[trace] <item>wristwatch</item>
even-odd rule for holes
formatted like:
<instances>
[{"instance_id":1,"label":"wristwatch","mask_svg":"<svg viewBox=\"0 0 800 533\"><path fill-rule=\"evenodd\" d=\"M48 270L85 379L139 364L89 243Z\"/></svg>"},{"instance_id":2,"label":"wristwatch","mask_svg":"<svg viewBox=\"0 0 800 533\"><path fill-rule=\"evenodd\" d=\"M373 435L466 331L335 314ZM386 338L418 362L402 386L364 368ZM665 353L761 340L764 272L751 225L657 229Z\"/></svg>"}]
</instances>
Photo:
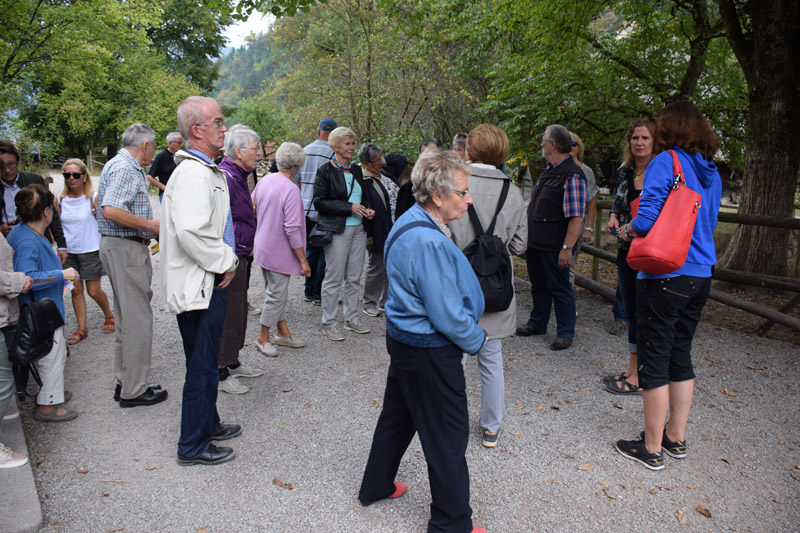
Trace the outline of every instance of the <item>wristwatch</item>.
<instances>
[{"instance_id":1,"label":"wristwatch","mask_svg":"<svg viewBox=\"0 0 800 533\"><path fill-rule=\"evenodd\" d=\"M629 239L631 238L628 232L627 226L629 225L627 224L626 224L622 226L622 232L624 236L624 237Z\"/></svg>"},{"instance_id":2,"label":"wristwatch","mask_svg":"<svg viewBox=\"0 0 800 533\"><path fill-rule=\"evenodd\" d=\"M562 250L571 250L574 248L571 246L569 246L565 244L562 244Z\"/></svg>"}]
</instances>

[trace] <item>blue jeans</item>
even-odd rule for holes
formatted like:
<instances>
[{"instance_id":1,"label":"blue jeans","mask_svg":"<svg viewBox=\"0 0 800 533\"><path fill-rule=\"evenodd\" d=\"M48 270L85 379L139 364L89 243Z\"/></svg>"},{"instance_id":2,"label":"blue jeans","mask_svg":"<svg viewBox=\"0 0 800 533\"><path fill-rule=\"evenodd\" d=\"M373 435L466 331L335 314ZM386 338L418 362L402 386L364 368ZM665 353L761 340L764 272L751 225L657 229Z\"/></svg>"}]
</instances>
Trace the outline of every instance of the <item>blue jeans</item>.
<instances>
[{"instance_id":1,"label":"blue jeans","mask_svg":"<svg viewBox=\"0 0 800 533\"><path fill-rule=\"evenodd\" d=\"M532 328L538 330L547 330L551 310L554 306L557 323L557 337L571 339L575 336L576 307L574 292L569 279L570 268L560 268L558 264L558 252L545 252L529 248L526 254L527 262L527 269L532 288L533 307L528 324Z\"/></svg>"},{"instance_id":2,"label":"blue jeans","mask_svg":"<svg viewBox=\"0 0 800 533\"><path fill-rule=\"evenodd\" d=\"M186 359L186 371L182 402L181 432L178 447L178 456L186 458L193 458L205 452L209 446L213 433L220 422L216 406L219 376L218 369L218 360L221 333L226 313L227 299L227 290L216 286L222 276L217 276L208 309L189 311L177 315L177 321L183 342Z\"/></svg>"},{"instance_id":3,"label":"blue jeans","mask_svg":"<svg viewBox=\"0 0 800 533\"><path fill-rule=\"evenodd\" d=\"M627 315L625 311L625 307L620 289L619 279L617 281L615 293L615 299L613 304L612 311L614 317L614 321L622 322L623 323L628 324L629 322Z\"/></svg>"},{"instance_id":4,"label":"blue jeans","mask_svg":"<svg viewBox=\"0 0 800 533\"><path fill-rule=\"evenodd\" d=\"M309 277L305 279L305 286L304 295L317 301L321 301L321 289L325 274L326 264L324 252L324 248L307 245L306 252L306 257L309 264L311 273ZM307 228L307 235L312 230L316 223L312 219L306 218Z\"/></svg>"}]
</instances>

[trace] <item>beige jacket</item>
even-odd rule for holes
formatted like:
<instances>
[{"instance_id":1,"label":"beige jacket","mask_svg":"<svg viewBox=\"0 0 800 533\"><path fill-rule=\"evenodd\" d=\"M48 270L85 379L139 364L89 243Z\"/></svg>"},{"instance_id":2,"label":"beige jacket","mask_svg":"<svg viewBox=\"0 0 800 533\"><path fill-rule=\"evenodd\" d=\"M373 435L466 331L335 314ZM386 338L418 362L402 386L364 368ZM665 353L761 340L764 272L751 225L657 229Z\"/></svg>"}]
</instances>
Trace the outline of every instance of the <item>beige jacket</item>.
<instances>
[{"instance_id":1,"label":"beige jacket","mask_svg":"<svg viewBox=\"0 0 800 533\"><path fill-rule=\"evenodd\" d=\"M162 203L162 216L160 224L160 251L162 255L162 278L170 312L177 314L193 310L207 309L212 295L215 275L235 270L238 260L232 248L223 242L223 234L230 210L229 193L226 179L222 171L214 165L210 165L188 152L181 150L175 154L175 161L178 165L167 185Z\"/></svg>"},{"instance_id":2,"label":"beige jacket","mask_svg":"<svg viewBox=\"0 0 800 533\"><path fill-rule=\"evenodd\" d=\"M527 249L527 215L522 196L518 188L512 183L509 189L507 198L498 216L494 232L505 244L511 254L522 255ZM510 179L500 170L471 165L469 180L469 191L483 229L487 231L496 210L504 180ZM514 297L508 309L502 312L486 313L479 319L479 324L487 332L487 339L499 339L513 335L516 329L516 297ZM450 222L448 226L453 233L454 242L462 250L476 237L467 212L461 218Z\"/></svg>"},{"instance_id":3,"label":"beige jacket","mask_svg":"<svg viewBox=\"0 0 800 533\"><path fill-rule=\"evenodd\" d=\"M0 233L0 328L17 322L19 318L19 309L18 302L16 297L20 292L24 286L26 277L25 273L19 272L14 272L13 261L13 250L4 237Z\"/></svg>"}]
</instances>

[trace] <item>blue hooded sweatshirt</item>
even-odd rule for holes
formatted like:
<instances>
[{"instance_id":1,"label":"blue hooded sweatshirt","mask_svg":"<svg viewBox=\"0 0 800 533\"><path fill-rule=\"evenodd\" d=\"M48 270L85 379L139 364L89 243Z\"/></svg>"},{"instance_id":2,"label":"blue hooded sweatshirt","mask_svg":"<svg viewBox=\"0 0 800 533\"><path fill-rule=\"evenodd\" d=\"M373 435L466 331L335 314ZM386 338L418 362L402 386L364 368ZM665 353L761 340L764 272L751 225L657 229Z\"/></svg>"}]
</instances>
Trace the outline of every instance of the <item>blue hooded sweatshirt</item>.
<instances>
[{"instance_id":1,"label":"blue hooded sweatshirt","mask_svg":"<svg viewBox=\"0 0 800 533\"><path fill-rule=\"evenodd\" d=\"M671 273L657 274L639 271L639 279L669 278L682 275L700 277L712 277L712 267L717 262L713 235L717 222L722 190L721 178L714 163L704 159L700 153L689 154L681 148L674 148L683 169L687 187L700 194L702 206L699 210L686 262L683 267ZM665 151L655 157L647 166L639 208L637 215L631 222L631 226L638 235L646 235L656 221L673 183L673 165L671 153Z\"/></svg>"}]
</instances>

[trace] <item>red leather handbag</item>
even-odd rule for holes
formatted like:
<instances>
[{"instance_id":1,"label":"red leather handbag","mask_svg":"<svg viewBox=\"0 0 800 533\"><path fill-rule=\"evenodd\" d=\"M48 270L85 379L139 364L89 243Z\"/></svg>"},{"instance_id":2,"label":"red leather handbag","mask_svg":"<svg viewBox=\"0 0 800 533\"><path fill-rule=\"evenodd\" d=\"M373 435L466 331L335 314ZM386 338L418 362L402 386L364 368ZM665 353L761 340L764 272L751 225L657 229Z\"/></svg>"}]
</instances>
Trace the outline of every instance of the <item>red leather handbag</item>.
<instances>
[{"instance_id":1,"label":"red leather handbag","mask_svg":"<svg viewBox=\"0 0 800 533\"><path fill-rule=\"evenodd\" d=\"M701 195L687 187L682 167L675 152L669 149L673 162L674 183L654 224L646 236L633 238L627 258L628 265L633 269L651 273L670 273L682 267L686 261L699 208L701 207ZM638 211L639 197L631 205L631 212L634 217Z\"/></svg>"}]
</instances>

